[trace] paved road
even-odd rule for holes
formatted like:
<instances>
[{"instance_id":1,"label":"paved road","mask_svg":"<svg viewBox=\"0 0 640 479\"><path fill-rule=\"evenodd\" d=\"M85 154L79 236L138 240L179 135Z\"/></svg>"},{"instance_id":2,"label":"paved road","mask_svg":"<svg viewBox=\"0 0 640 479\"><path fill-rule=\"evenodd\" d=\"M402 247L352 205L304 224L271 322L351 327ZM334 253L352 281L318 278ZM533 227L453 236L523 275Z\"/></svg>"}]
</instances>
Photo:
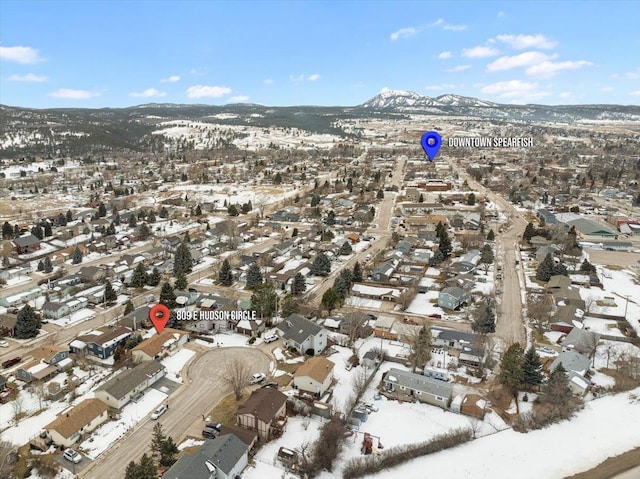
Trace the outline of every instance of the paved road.
<instances>
[{"instance_id":1,"label":"paved road","mask_svg":"<svg viewBox=\"0 0 640 479\"><path fill-rule=\"evenodd\" d=\"M209 350L196 356L183 373L183 377L186 383L168 401L170 408L159 420L166 434L172 437L177 444L181 442L188 430L195 428L194 423L199 423L198 430L203 425L202 416L208 414L218 401L231 392L231 388L224 380L225 365L238 358L253 371L269 371L270 357L258 348L231 347ZM133 460L138 461L143 454L150 452L151 434L156 421L147 419L140 422L134 430L117 442L113 448L107 451L89 468L79 475L83 478L123 478L128 463ZM188 347L202 351L202 347L190 343Z\"/></svg>"}]
</instances>

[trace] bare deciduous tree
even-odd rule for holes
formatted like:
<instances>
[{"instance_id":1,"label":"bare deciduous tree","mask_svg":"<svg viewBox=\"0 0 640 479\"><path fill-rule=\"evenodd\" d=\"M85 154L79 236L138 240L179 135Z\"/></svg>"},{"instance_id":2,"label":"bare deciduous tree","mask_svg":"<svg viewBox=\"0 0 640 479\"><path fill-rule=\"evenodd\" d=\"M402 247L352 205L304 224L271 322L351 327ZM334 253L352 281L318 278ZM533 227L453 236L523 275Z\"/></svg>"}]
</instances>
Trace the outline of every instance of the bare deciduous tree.
<instances>
[{"instance_id":1,"label":"bare deciduous tree","mask_svg":"<svg viewBox=\"0 0 640 479\"><path fill-rule=\"evenodd\" d=\"M224 379L231 387L235 396L236 400L240 400L250 377L250 373L247 364L239 359L235 359L226 367L225 372Z\"/></svg>"}]
</instances>

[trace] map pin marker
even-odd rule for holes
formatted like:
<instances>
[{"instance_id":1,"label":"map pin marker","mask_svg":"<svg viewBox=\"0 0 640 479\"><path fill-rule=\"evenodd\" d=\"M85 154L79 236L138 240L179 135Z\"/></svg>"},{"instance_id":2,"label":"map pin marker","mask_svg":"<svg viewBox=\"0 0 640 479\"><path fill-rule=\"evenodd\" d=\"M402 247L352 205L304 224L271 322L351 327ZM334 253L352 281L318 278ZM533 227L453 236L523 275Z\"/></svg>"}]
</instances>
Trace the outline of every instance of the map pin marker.
<instances>
[{"instance_id":1,"label":"map pin marker","mask_svg":"<svg viewBox=\"0 0 640 479\"><path fill-rule=\"evenodd\" d=\"M434 131L430 131L423 134L421 140L421 144L430 161L433 162L441 146L442 142L441 136L436 132Z\"/></svg>"},{"instance_id":2,"label":"map pin marker","mask_svg":"<svg viewBox=\"0 0 640 479\"><path fill-rule=\"evenodd\" d=\"M149 313L149 317L154 326L159 334L163 331L170 317L170 311L168 307L162 304L157 304L150 309Z\"/></svg>"}]
</instances>

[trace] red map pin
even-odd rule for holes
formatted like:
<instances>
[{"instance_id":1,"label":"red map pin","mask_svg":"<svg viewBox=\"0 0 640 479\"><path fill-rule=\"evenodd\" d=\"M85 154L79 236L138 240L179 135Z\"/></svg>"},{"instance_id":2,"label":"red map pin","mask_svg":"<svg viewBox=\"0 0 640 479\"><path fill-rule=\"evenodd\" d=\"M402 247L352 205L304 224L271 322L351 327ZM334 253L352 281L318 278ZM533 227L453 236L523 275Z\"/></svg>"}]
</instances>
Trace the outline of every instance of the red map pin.
<instances>
[{"instance_id":1,"label":"red map pin","mask_svg":"<svg viewBox=\"0 0 640 479\"><path fill-rule=\"evenodd\" d=\"M149 314L149 318L153 324L159 334L163 331L170 317L170 311L168 307L162 304L157 304L150 309Z\"/></svg>"}]
</instances>

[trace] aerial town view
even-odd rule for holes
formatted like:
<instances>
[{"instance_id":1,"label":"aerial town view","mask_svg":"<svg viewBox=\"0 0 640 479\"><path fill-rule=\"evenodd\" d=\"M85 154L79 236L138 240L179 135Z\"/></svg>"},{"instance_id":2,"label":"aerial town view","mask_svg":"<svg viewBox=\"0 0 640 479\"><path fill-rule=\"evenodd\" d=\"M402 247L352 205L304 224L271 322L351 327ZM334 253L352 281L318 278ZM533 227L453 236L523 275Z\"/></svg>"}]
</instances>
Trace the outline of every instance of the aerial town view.
<instances>
[{"instance_id":1,"label":"aerial town view","mask_svg":"<svg viewBox=\"0 0 640 479\"><path fill-rule=\"evenodd\" d=\"M640 5L637 1L585 2L263 1L0 1L0 479L512 479L640 479L640 126Z\"/></svg>"}]
</instances>

